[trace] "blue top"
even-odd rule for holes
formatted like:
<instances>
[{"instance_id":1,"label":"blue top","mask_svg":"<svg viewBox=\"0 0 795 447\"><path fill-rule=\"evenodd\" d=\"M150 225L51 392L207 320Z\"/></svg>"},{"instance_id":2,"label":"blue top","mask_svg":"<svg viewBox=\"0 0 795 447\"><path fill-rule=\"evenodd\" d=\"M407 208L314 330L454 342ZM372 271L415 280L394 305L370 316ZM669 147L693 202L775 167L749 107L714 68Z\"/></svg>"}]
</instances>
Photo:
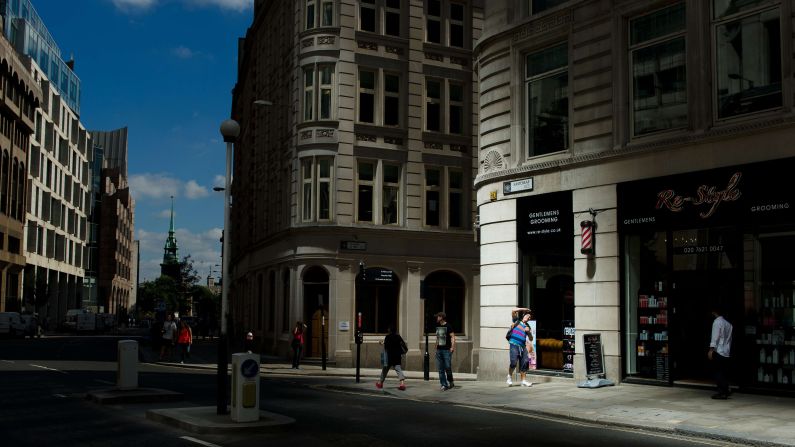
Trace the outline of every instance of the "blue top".
<instances>
[{"instance_id":1,"label":"blue top","mask_svg":"<svg viewBox=\"0 0 795 447\"><path fill-rule=\"evenodd\" d=\"M523 347L524 347L526 343L527 334L526 333L527 326L524 322L519 322L513 329L511 333L511 337L508 343Z\"/></svg>"}]
</instances>

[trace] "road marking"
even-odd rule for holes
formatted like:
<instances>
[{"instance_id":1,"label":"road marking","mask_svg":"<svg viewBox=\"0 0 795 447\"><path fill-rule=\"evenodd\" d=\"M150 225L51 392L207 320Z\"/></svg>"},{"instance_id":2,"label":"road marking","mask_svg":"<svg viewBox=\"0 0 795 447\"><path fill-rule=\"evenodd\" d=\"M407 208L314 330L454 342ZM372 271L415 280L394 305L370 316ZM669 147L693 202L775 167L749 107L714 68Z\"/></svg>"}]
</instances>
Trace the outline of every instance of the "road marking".
<instances>
[{"instance_id":1,"label":"road marking","mask_svg":"<svg viewBox=\"0 0 795 447\"><path fill-rule=\"evenodd\" d=\"M6 360L1 360L4 362L12 364L16 363L14 361Z\"/></svg>"},{"instance_id":2,"label":"road marking","mask_svg":"<svg viewBox=\"0 0 795 447\"><path fill-rule=\"evenodd\" d=\"M220 447L222 446L205 441L191 437L187 436L183 436L179 438L182 439L202 445L209 447Z\"/></svg>"},{"instance_id":3,"label":"road marking","mask_svg":"<svg viewBox=\"0 0 795 447\"><path fill-rule=\"evenodd\" d=\"M66 398L68 396L61 394L53 394L54 397L62 398Z\"/></svg>"},{"instance_id":4,"label":"road marking","mask_svg":"<svg viewBox=\"0 0 795 447\"><path fill-rule=\"evenodd\" d=\"M115 383L113 382L97 379L94 379L94 381L102 384L111 385L115 385Z\"/></svg>"},{"instance_id":5,"label":"road marking","mask_svg":"<svg viewBox=\"0 0 795 447\"><path fill-rule=\"evenodd\" d=\"M51 371L57 372L63 374L68 374L67 372L61 371L57 369L47 367L39 365L33 364L29 364L29 366L35 367Z\"/></svg>"}]
</instances>

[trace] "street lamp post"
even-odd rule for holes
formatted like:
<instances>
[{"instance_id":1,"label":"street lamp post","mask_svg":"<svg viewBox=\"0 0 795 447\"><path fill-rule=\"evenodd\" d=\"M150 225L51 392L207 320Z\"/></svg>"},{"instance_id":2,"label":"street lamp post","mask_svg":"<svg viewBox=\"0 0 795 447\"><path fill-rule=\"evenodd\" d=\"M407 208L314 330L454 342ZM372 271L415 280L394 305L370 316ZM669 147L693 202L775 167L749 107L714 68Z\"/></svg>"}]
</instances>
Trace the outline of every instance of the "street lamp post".
<instances>
[{"instance_id":1,"label":"street lamp post","mask_svg":"<svg viewBox=\"0 0 795 447\"><path fill-rule=\"evenodd\" d=\"M224 241L222 245L222 272L221 322L218 351L217 376L217 415L228 414L227 407L227 369L229 345L227 334L228 297L230 281L229 272L231 236L230 219L230 188L232 171L233 151L233 144L240 132L240 126L236 121L229 119L221 124L220 131L226 144L226 169L224 193Z\"/></svg>"}]
</instances>

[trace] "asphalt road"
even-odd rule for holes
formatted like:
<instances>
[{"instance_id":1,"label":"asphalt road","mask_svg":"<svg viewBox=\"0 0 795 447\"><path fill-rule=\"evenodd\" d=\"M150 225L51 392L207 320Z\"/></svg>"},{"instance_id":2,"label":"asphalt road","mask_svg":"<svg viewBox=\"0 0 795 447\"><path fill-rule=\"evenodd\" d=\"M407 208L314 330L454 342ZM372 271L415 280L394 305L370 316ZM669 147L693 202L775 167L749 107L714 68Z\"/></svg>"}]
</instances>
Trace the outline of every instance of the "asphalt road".
<instances>
[{"instance_id":1,"label":"asphalt road","mask_svg":"<svg viewBox=\"0 0 795 447\"><path fill-rule=\"evenodd\" d=\"M105 337L68 337L35 340L0 340L0 430L3 446L195 446L328 445L341 446L508 445L517 443L538 446L683 446L730 445L725 443L598 426L444 403L422 402L386 396L382 394L345 391L343 386L353 379L329 378L270 377L262 380L261 409L295 418L295 424L274 432L236 435L195 435L146 420L145 409L172 406L215 405L215 376L213 372L162 366L147 367L139 376L141 386L162 388L185 393L186 401L172 404L100 406L85 400L85 392L113 386L115 370L93 362L114 361L116 339ZM465 387L448 392L466 392Z\"/></svg>"}]
</instances>

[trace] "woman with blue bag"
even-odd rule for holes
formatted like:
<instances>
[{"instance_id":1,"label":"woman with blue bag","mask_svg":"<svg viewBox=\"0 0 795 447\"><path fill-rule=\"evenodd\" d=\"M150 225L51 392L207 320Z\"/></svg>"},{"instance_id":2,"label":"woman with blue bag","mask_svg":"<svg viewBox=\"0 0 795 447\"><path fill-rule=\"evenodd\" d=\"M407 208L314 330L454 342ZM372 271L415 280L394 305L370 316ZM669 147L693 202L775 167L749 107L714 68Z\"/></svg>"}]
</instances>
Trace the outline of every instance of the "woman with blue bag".
<instances>
[{"instance_id":1,"label":"woman with blue bag","mask_svg":"<svg viewBox=\"0 0 795 447\"><path fill-rule=\"evenodd\" d=\"M376 382L376 388L382 389L387 374L391 368L394 368L398 376L399 381L399 385L398 389L402 391L406 389L405 382L405 377L401 367L402 356L409 350L405 342L395 329L390 327L387 335L382 343L384 347L382 354L382 370L380 380Z\"/></svg>"}]
</instances>

